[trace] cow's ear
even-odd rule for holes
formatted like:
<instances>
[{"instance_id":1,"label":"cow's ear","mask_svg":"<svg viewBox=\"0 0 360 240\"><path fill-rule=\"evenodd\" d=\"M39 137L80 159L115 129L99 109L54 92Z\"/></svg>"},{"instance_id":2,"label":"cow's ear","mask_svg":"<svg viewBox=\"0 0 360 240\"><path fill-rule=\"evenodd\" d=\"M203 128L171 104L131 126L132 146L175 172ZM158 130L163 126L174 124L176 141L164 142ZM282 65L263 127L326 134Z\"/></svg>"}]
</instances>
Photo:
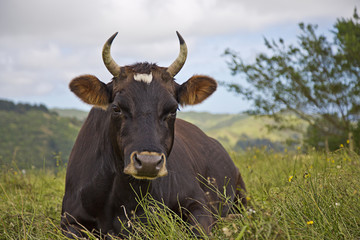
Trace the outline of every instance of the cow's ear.
<instances>
[{"instance_id":1,"label":"cow's ear","mask_svg":"<svg viewBox=\"0 0 360 240\"><path fill-rule=\"evenodd\" d=\"M96 77L92 75L84 75L76 78L71 81L69 85L71 91L83 101L86 103L102 108L106 108L110 102L111 96L106 84L102 82Z\"/></svg>"},{"instance_id":2,"label":"cow's ear","mask_svg":"<svg viewBox=\"0 0 360 240\"><path fill-rule=\"evenodd\" d=\"M178 90L178 95L177 97L179 102L182 106L187 105L194 105L200 103L208 97L215 91L217 87L217 83L214 79L207 76L199 75L194 75L194 76L180 86Z\"/></svg>"}]
</instances>

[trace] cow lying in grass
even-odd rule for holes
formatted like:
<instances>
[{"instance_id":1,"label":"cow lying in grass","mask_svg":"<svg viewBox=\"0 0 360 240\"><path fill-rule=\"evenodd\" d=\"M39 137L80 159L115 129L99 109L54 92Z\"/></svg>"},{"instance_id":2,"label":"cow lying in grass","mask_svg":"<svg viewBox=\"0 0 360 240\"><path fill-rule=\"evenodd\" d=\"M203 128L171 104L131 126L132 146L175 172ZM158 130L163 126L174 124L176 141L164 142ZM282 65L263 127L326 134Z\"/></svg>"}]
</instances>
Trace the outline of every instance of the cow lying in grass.
<instances>
[{"instance_id":1,"label":"cow lying in grass","mask_svg":"<svg viewBox=\"0 0 360 240\"><path fill-rule=\"evenodd\" d=\"M220 214L224 216L229 212L229 206L223 203L217 191L210 191L215 186L219 192L225 192L230 201L240 201L245 205L245 186L239 171L223 147L215 140L207 136L198 127L175 117L179 106L199 104L216 90L217 84L213 78L197 74L179 86L173 78L181 69L186 59L187 47L179 33L180 53L176 60L168 67L160 67L154 64L140 63L128 66L118 66L110 55L110 47L116 33L105 43L103 50L103 61L114 78L107 85L92 75L83 75L72 80L69 87L81 100L94 106L80 131L69 159L66 177L65 195L63 201L61 226L67 236L82 236L82 228L99 231L103 234L117 235L122 233L122 224L133 211L140 216L143 210L137 207L136 197L147 192L155 199L161 201L173 211L190 223L209 233L214 222L213 215L206 209L219 210L223 204ZM205 178L212 181L200 181Z\"/></svg>"}]
</instances>

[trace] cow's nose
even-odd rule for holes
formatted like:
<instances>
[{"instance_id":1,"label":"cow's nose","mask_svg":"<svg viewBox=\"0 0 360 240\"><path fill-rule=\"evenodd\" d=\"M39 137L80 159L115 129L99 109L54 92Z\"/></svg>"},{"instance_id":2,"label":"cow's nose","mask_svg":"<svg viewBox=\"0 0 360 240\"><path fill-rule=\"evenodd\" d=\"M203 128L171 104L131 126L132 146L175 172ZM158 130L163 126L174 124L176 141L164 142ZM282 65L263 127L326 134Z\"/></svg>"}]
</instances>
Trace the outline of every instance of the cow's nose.
<instances>
[{"instance_id":1,"label":"cow's nose","mask_svg":"<svg viewBox=\"0 0 360 240\"><path fill-rule=\"evenodd\" d=\"M130 164L124 168L124 172L133 176L140 179L153 179L167 175L166 162L166 158L163 153L151 152L133 152L130 157Z\"/></svg>"},{"instance_id":2,"label":"cow's nose","mask_svg":"<svg viewBox=\"0 0 360 240\"><path fill-rule=\"evenodd\" d=\"M132 155L135 168L137 171L146 172L151 172L160 170L161 166L164 161L163 154L145 153L138 154L136 153Z\"/></svg>"}]
</instances>

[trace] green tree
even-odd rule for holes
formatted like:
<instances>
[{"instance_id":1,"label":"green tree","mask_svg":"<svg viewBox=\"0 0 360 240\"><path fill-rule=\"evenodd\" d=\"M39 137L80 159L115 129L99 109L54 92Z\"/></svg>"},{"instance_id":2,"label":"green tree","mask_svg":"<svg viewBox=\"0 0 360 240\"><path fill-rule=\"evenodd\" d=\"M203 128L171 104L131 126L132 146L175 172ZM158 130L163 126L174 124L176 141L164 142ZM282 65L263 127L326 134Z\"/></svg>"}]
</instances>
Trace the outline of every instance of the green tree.
<instances>
[{"instance_id":1,"label":"green tree","mask_svg":"<svg viewBox=\"0 0 360 240\"><path fill-rule=\"evenodd\" d=\"M233 75L245 76L248 84L241 85L236 83L226 84L229 90L237 93L254 104L249 113L254 114L267 114L275 119L279 128L295 128L286 120L288 116L284 112L293 113L307 122L326 138L336 134L343 135L344 131L350 139L350 149L353 150L353 132L354 124L359 119L360 107L360 20L355 7L353 17L349 19L342 18L337 20L331 33L333 37L332 41L328 40L325 35L316 33L317 25L300 23L299 25L301 32L298 37L297 45L288 44L281 38L277 41L264 38L269 54L262 53L257 56L254 63L248 64L243 61L239 54L232 50L226 50L225 55L231 59L228 63Z\"/></svg>"}]
</instances>

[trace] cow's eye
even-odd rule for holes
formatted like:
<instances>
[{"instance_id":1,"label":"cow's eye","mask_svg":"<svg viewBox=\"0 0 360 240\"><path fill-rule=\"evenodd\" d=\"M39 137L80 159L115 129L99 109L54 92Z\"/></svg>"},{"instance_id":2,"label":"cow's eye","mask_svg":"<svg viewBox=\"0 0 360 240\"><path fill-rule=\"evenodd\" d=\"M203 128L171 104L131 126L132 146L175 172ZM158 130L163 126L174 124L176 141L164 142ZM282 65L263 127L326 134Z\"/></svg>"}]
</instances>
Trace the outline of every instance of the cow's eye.
<instances>
[{"instance_id":1,"label":"cow's eye","mask_svg":"<svg viewBox=\"0 0 360 240\"><path fill-rule=\"evenodd\" d=\"M113 105L112 108L113 112L117 114L121 114L122 111L121 110L119 106L117 105Z\"/></svg>"},{"instance_id":2,"label":"cow's eye","mask_svg":"<svg viewBox=\"0 0 360 240\"><path fill-rule=\"evenodd\" d=\"M176 118L176 113L177 113L176 109L168 113L166 119Z\"/></svg>"},{"instance_id":3,"label":"cow's eye","mask_svg":"<svg viewBox=\"0 0 360 240\"><path fill-rule=\"evenodd\" d=\"M176 112L176 110L169 113L170 118L171 117L176 117L177 110Z\"/></svg>"}]
</instances>

